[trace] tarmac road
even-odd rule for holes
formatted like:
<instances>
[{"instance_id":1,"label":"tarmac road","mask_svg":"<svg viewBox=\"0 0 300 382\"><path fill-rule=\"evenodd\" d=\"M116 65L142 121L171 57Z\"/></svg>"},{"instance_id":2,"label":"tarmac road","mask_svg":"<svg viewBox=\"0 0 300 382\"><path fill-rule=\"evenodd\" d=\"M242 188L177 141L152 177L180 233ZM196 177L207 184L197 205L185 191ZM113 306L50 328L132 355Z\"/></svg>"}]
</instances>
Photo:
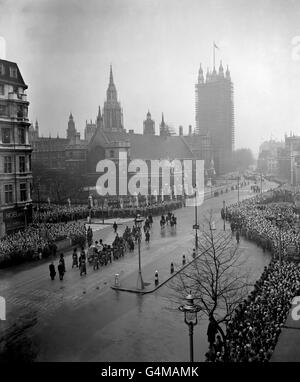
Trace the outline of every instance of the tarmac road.
<instances>
[{"instance_id":1,"label":"tarmac road","mask_svg":"<svg viewBox=\"0 0 300 382\"><path fill-rule=\"evenodd\" d=\"M67 272L63 281L50 281L47 261L32 267L27 264L16 268L0 271L0 295L6 298L7 308L7 321L0 321L0 352L3 360L10 359L32 361L188 361L188 330L183 321L182 313L173 309L169 301L169 288L167 284L150 295L140 295L112 290L110 287L114 281L114 274L119 273L121 278L137 274L138 260L136 248L134 253L126 254L124 258L95 271L88 265L88 275L80 277L78 269L71 269L71 253L65 255ZM153 270L160 264L167 267L173 261L181 262L182 253L190 253L194 245L194 232L192 228L194 221L194 209L188 207L175 211L178 223L175 233L167 226L163 235L159 226L159 218L155 218L149 247L142 243L142 270L145 281L153 282L154 277ZM242 241L240 245L254 280L258 278L264 267L270 260L270 255L262 252L256 245ZM199 208L199 217L200 223L212 209L217 228L223 230L223 223L220 218L220 210L224 199L227 205L237 201L237 190L207 200ZM207 321L203 319L195 329L195 360L203 360L208 345L206 338ZM95 238L101 238L110 243L114 236L112 227L106 227L94 233ZM240 189L240 200L254 195L248 187ZM268 182L267 188L274 187Z\"/></svg>"}]
</instances>

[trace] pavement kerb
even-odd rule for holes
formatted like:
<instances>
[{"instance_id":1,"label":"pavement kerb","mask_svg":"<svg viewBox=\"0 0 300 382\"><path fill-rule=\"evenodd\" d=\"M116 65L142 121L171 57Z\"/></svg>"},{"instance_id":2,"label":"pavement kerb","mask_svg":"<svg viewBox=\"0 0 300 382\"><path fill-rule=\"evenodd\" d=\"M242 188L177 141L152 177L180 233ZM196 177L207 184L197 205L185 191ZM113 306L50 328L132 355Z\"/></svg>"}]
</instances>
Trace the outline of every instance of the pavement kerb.
<instances>
[{"instance_id":1,"label":"pavement kerb","mask_svg":"<svg viewBox=\"0 0 300 382\"><path fill-rule=\"evenodd\" d=\"M199 258L203 253L199 253L198 255L189 262L187 263L178 270L170 275L170 276L161 283L160 283L155 287L150 290L145 291L141 291L133 288L124 288L112 285L111 288L111 289L119 291L123 291L127 292L140 294L144 295L145 294L149 294L154 292L160 288L174 277L177 275L186 268Z\"/></svg>"}]
</instances>

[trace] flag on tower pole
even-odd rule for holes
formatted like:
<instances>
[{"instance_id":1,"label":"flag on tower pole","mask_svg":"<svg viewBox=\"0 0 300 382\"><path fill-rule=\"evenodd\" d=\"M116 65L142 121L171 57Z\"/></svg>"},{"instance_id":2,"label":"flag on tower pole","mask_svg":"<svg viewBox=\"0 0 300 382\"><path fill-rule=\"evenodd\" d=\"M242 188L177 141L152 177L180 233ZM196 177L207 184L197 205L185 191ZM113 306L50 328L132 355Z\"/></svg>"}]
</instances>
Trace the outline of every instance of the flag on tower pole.
<instances>
[{"instance_id":1,"label":"flag on tower pole","mask_svg":"<svg viewBox=\"0 0 300 382\"><path fill-rule=\"evenodd\" d=\"M213 66L215 69L215 49L218 49L219 51L219 47L215 44L217 43L213 42Z\"/></svg>"}]
</instances>

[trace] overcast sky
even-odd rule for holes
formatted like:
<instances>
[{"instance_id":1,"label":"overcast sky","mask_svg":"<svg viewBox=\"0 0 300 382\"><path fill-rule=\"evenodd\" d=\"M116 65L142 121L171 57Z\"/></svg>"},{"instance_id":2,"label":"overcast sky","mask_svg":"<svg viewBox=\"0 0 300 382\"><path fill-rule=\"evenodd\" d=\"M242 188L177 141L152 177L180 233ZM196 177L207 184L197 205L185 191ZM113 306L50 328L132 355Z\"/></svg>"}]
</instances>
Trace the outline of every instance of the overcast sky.
<instances>
[{"instance_id":1,"label":"overcast sky","mask_svg":"<svg viewBox=\"0 0 300 382\"><path fill-rule=\"evenodd\" d=\"M85 120L95 119L99 104L103 108L109 77L109 65L112 64L119 99L123 107L125 128L141 132L143 121L149 108L158 128L162 111L166 121L177 129L182 124L186 133L190 124L195 127L195 96L194 87L200 62L205 69L212 66L212 41L216 42L220 49L215 56L217 60L229 65L234 86L236 147L250 147L255 153L262 141L271 137L281 139L286 131L300 134L300 61L292 59L292 39L300 34L300 1L284 0L216 0L84 0L0 0L0 35L6 39L6 59L17 62L25 81L29 85L30 120L38 119L41 131L44 135L65 136L69 113L73 113L77 129L83 134Z\"/></svg>"}]
</instances>

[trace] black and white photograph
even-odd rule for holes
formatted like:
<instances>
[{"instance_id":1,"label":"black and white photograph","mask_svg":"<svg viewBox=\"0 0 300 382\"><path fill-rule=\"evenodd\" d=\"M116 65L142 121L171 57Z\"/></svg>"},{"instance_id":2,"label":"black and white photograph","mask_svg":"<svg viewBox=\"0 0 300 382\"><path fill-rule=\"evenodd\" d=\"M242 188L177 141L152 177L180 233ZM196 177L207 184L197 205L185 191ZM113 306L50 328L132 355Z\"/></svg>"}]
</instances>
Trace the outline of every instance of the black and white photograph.
<instances>
[{"instance_id":1,"label":"black and white photograph","mask_svg":"<svg viewBox=\"0 0 300 382\"><path fill-rule=\"evenodd\" d=\"M0 363L4 366L13 363L12 372L21 364L33 368L42 364L95 365L98 377L120 377L129 380L139 377L201 377L201 370L243 364L252 367L258 364L300 362L300 0L0 0Z\"/></svg>"}]
</instances>

